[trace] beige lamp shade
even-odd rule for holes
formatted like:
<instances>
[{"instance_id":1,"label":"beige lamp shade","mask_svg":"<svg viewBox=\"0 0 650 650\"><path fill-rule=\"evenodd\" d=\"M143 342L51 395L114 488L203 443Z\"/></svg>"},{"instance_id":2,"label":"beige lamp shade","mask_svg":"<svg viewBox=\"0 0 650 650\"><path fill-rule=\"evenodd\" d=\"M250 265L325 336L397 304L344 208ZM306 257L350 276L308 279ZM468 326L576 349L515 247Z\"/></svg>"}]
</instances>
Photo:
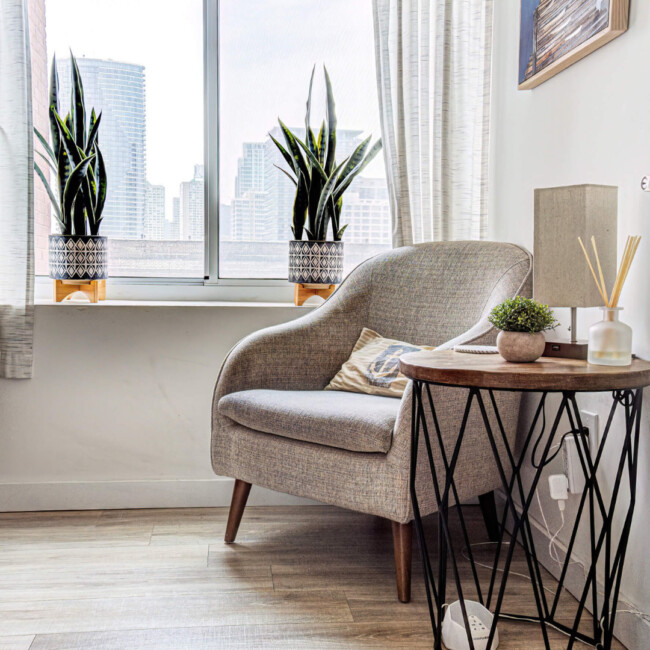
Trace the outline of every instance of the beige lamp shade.
<instances>
[{"instance_id":1,"label":"beige lamp shade","mask_svg":"<svg viewBox=\"0 0 650 650\"><path fill-rule=\"evenodd\" d=\"M534 299L552 307L591 307L603 305L603 301L598 291L578 241L579 236L594 261L591 237L595 237L603 273L608 291L612 288L616 273L618 188L611 186L589 185L535 189L534 252Z\"/></svg>"}]
</instances>

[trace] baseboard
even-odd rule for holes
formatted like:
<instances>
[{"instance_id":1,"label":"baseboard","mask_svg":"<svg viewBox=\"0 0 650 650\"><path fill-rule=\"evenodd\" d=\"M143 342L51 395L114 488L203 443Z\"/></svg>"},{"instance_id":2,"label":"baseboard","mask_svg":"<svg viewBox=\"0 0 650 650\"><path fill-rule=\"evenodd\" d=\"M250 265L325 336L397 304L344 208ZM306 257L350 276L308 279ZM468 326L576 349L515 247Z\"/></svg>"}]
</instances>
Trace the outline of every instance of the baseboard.
<instances>
[{"instance_id":1,"label":"baseboard","mask_svg":"<svg viewBox=\"0 0 650 650\"><path fill-rule=\"evenodd\" d=\"M204 479L113 481L27 483L0 483L0 512L108 509L199 507L222 507L230 505L234 480L226 477L216 477L212 479ZM316 501L284 494L259 487L252 487L248 505L315 505Z\"/></svg>"},{"instance_id":2,"label":"baseboard","mask_svg":"<svg viewBox=\"0 0 650 650\"><path fill-rule=\"evenodd\" d=\"M619 612L616 617L615 628L615 636L626 648L635 649L646 648L650 633L650 624L637 615L625 612ZM546 530L543 525L531 516L529 519L538 560L555 578L559 578L560 568L556 562L550 557L549 550L550 539ZM566 588L577 600L581 597L584 584L584 572L578 564L570 566L565 579ZM624 610L629 609L638 610L639 608L630 604L629 599L621 592L619 596L618 610ZM501 513L506 504L505 497L500 491L496 491L497 503ZM566 554L566 546L556 541L556 545L561 550L563 558ZM574 553L571 560L580 561L584 560ZM511 531L511 519L505 526ZM591 612L589 597L586 609Z\"/></svg>"}]
</instances>

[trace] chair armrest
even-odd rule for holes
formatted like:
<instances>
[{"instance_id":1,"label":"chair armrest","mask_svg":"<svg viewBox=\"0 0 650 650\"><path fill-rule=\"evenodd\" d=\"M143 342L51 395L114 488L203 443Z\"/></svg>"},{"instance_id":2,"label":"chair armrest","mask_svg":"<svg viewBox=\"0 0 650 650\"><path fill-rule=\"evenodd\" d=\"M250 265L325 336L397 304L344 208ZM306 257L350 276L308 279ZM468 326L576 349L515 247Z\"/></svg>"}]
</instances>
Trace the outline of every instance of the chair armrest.
<instances>
[{"instance_id":1,"label":"chair armrest","mask_svg":"<svg viewBox=\"0 0 650 650\"><path fill-rule=\"evenodd\" d=\"M369 287L369 272L360 267L344 281L337 291L320 307L298 319L258 331L244 338L232 349L222 364L214 395L214 405L224 395L238 391L250 389L303 390L318 390L324 388L348 358L367 318Z\"/></svg>"}]
</instances>

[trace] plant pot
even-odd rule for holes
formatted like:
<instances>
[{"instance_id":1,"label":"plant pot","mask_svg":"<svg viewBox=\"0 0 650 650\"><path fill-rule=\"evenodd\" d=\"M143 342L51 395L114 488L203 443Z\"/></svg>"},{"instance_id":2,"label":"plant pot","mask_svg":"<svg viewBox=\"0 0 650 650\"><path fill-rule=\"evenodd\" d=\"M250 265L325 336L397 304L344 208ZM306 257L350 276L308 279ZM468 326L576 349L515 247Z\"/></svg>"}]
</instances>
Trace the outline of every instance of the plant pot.
<instances>
[{"instance_id":1,"label":"plant pot","mask_svg":"<svg viewBox=\"0 0 650 650\"><path fill-rule=\"evenodd\" d=\"M290 240L289 245L289 267L288 278L290 282L301 284L339 284L343 277L343 241L326 241Z\"/></svg>"},{"instance_id":2,"label":"plant pot","mask_svg":"<svg viewBox=\"0 0 650 650\"><path fill-rule=\"evenodd\" d=\"M532 362L539 358L543 354L545 347L545 338L542 332L533 333L502 331L497 335L497 347L500 354L506 361L519 363Z\"/></svg>"},{"instance_id":3,"label":"plant pot","mask_svg":"<svg viewBox=\"0 0 650 650\"><path fill-rule=\"evenodd\" d=\"M108 275L108 237L85 235L63 235L55 234L49 236L49 257L50 277L59 280L81 280L85 281L106 279Z\"/></svg>"}]
</instances>

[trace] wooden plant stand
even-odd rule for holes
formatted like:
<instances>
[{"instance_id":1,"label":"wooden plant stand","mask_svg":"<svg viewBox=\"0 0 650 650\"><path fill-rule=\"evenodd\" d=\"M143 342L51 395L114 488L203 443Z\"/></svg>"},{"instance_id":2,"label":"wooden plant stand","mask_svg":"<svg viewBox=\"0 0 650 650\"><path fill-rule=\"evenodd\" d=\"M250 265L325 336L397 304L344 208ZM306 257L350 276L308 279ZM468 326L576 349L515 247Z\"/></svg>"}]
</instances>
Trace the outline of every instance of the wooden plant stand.
<instances>
[{"instance_id":1,"label":"wooden plant stand","mask_svg":"<svg viewBox=\"0 0 650 650\"><path fill-rule=\"evenodd\" d=\"M76 292L80 291L89 297L90 303L97 303L98 301L106 299L106 280L79 281L73 280L54 280L54 302L62 302L66 297Z\"/></svg>"},{"instance_id":2,"label":"wooden plant stand","mask_svg":"<svg viewBox=\"0 0 650 650\"><path fill-rule=\"evenodd\" d=\"M305 284L295 283L294 300L295 305L299 306L303 305L306 300L313 296L319 296L327 300L336 289L336 285L332 284Z\"/></svg>"}]
</instances>

